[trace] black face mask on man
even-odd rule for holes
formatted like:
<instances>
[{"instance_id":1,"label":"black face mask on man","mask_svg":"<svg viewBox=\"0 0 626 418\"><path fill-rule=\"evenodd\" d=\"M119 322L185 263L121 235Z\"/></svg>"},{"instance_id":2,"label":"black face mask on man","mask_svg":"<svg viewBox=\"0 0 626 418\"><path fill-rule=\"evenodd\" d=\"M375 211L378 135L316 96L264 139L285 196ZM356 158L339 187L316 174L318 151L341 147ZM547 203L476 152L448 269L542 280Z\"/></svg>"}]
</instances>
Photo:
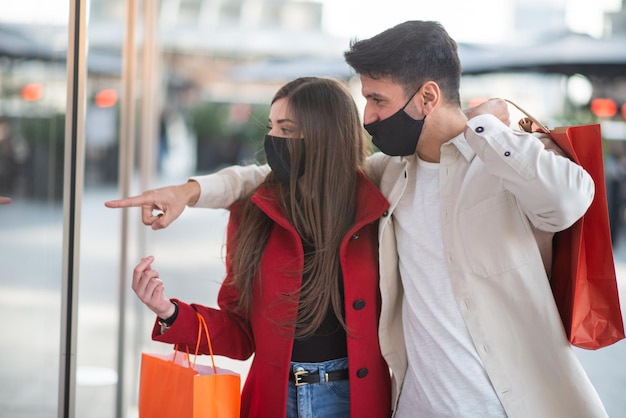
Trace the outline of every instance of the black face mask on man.
<instances>
[{"instance_id":1,"label":"black face mask on man","mask_svg":"<svg viewBox=\"0 0 626 418\"><path fill-rule=\"evenodd\" d=\"M394 114L387 118L363 126L372 137L372 142L384 153L391 156L406 156L414 154L424 123L425 117L421 120L416 120L409 116L404 110L421 88L420 86L403 107Z\"/></svg>"},{"instance_id":2,"label":"black face mask on man","mask_svg":"<svg viewBox=\"0 0 626 418\"><path fill-rule=\"evenodd\" d=\"M288 141L304 141L300 138L285 138L269 135L265 135L264 146L267 162L278 180L284 183L289 183L291 168L291 160L288 147ZM298 178L302 176L304 172L304 144L302 144L300 156Z\"/></svg>"}]
</instances>

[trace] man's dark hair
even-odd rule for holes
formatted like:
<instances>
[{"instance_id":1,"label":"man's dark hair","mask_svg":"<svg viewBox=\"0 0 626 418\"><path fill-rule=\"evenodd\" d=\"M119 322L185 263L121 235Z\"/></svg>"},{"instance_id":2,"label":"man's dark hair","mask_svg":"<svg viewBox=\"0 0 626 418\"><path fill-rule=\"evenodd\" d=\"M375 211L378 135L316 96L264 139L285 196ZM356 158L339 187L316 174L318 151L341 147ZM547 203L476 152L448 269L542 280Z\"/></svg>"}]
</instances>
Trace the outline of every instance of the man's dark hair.
<instances>
[{"instance_id":1,"label":"man's dark hair","mask_svg":"<svg viewBox=\"0 0 626 418\"><path fill-rule=\"evenodd\" d=\"M407 97L414 93L417 88L426 81L434 81L439 85L446 101L460 104L459 91L460 87L461 67L457 49L457 45L440 23L431 21L408 21L397 25L369 39L352 41L349 50L344 53L345 61L359 74L374 78L389 77L392 81L401 84Z\"/></svg>"}]
</instances>

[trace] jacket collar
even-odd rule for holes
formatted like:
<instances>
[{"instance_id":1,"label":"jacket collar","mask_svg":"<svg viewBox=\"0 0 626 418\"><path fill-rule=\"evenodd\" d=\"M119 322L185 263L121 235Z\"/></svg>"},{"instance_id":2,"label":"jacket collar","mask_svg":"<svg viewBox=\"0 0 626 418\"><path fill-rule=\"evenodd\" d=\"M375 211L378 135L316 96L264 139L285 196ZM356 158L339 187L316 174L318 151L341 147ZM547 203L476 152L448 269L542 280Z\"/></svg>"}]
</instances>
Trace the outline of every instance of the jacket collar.
<instances>
[{"instance_id":1,"label":"jacket collar","mask_svg":"<svg viewBox=\"0 0 626 418\"><path fill-rule=\"evenodd\" d=\"M447 147L447 144L451 144L455 146L463 157L469 162L474 158L476 154L467 142L465 138L464 133L461 133L443 145Z\"/></svg>"},{"instance_id":2,"label":"jacket collar","mask_svg":"<svg viewBox=\"0 0 626 418\"><path fill-rule=\"evenodd\" d=\"M467 142L465 138L464 133L460 133L460 134L444 143L441 147L442 149L446 147L453 146L457 148L460 153L468 162L472 160L476 154ZM416 158L415 159L416 153L410 156L394 157L391 158L397 158L405 164L411 165L415 164Z\"/></svg>"},{"instance_id":3,"label":"jacket collar","mask_svg":"<svg viewBox=\"0 0 626 418\"><path fill-rule=\"evenodd\" d=\"M360 172L358 178L356 199L357 199L355 224L361 225L367 223L377 220L389 208L389 203L376 186ZM257 190L252 197L252 201L274 221L287 229L293 229L287 219L285 212L278 203L278 195L276 190L270 186L264 185Z\"/></svg>"}]
</instances>

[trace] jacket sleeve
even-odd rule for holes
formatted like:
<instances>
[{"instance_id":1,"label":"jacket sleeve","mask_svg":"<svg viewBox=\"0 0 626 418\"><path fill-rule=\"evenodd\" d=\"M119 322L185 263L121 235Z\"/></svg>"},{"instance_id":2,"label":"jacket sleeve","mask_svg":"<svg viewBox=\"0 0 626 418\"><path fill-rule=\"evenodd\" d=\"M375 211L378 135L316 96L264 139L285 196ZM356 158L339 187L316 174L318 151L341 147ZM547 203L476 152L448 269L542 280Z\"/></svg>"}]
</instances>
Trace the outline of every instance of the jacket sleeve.
<instances>
[{"instance_id":1,"label":"jacket sleeve","mask_svg":"<svg viewBox=\"0 0 626 418\"><path fill-rule=\"evenodd\" d=\"M504 187L515 196L521 208L536 228L549 232L556 232L566 229L584 215L593 200L594 194L594 183L592 178L582 167L551 149L555 147L545 136L540 139L537 135L512 130L492 115L481 115L467 121L466 139L491 174L501 179Z\"/></svg>"},{"instance_id":2,"label":"jacket sleeve","mask_svg":"<svg viewBox=\"0 0 626 418\"><path fill-rule=\"evenodd\" d=\"M261 184L270 171L269 165L264 165L260 166L252 164L245 166L233 166L227 167L215 173L202 176L191 177L190 180L196 181L200 185L201 191L198 201L193 207L218 209L220 208L227 209L236 201L246 196L254 190L257 186Z\"/></svg>"},{"instance_id":3,"label":"jacket sleeve","mask_svg":"<svg viewBox=\"0 0 626 418\"><path fill-rule=\"evenodd\" d=\"M189 304L177 299L171 299L178 304L178 315L172 326L162 334L158 319L155 323L152 335L153 340L173 344L178 344L178 350L194 353L196 347L199 327L198 312L205 319L210 336L214 355L221 355L240 360L244 360L250 357L255 351L255 347L253 335L248 318L235 312L232 308L237 305L239 294L237 288L229 283L232 275L232 271L227 253L227 275L219 291L218 300L219 309L197 304ZM227 251L228 253L228 245L236 228L236 218L239 214L235 206L231 214L228 226ZM199 349L199 354L209 354L208 342L204 331L202 331Z\"/></svg>"},{"instance_id":4,"label":"jacket sleeve","mask_svg":"<svg viewBox=\"0 0 626 418\"><path fill-rule=\"evenodd\" d=\"M155 323L152 334L152 339L156 341L178 345L177 349L181 351L195 352L199 328L199 321L195 312L200 313L206 321L214 354L225 356L235 359L244 360L250 357L254 351L254 343L249 325L245 319L225 312L226 311L198 304L188 304L177 299L172 299L178 306L178 315L172 326L162 334L158 319ZM198 353L205 355L210 353L206 336L203 329Z\"/></svg>"}]
</instances>

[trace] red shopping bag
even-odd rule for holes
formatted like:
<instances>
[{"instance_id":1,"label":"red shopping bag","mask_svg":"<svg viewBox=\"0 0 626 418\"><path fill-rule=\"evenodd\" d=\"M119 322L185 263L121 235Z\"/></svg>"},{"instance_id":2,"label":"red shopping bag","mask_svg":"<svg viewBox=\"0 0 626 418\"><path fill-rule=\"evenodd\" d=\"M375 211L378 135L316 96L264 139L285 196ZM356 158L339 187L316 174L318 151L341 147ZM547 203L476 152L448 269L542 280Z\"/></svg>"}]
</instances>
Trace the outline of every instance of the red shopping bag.
<instances>
[{"instance_id":1,"label":"red shopping bag","mask_svg":"<svg viewBox=\"0 0 626 418\"><path fill-rule=\"evenodd\" d=\"M553 242L553 254L551 276L552 291L570 342L574 346L593 350L611 345L625 337L623 321L620 305L610 232L600 125L596 124L576 126L558 127L550 130L514 103L510 102L528 117L520 122L520 127L528 132L532 131L533 122L540 131L546 133L572 160L583 167L594 180L595 194L592 202L586 213L568 229L555 234Z\"/></svg>"},{"instance_id":2,"label":"red shopping bag","mask_svg":"<svg viewBox=\"0 0 626 418\"><path fill-rule=\"evenodd\" d=\"M591 205L583 217L567 230L555 234L551 283L554 296L571 343L578 347L588 349L598 349L612 344L624 338L624 327L620 305L610 233L600 126L596 124L554 128L548 134L573 160L584 168L595 181L595 195Z\"/></svg>"},{"instance_id":3,"label":"red shopping bag","mask_svg":"<svg viewBox=\"0 0 626 418\"><path fill-rule=\"evenodd\" d=\"M196 344L196 351L192 362L188 353L182 353L175 351L168 355L142 353L139 392L139 418L239 418L240 412L240 376L232 371L216 368L210 341L208 337L212 366L206 366L195 363L200 344ZM200 321L198 338L199 343L203 328L209 337L208 329L202 316L197 314Z\"/></svg>"}]
</instances>

